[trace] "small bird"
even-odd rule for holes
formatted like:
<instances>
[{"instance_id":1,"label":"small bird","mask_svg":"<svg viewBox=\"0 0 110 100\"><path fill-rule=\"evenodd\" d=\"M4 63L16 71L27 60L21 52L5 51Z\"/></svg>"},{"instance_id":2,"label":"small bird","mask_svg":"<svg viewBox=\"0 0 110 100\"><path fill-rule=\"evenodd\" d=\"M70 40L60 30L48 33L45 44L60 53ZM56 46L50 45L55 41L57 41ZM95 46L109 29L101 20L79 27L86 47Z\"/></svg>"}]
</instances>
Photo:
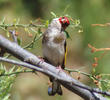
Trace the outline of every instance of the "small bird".
<instances>
[{"instance_id":1,"label":"small bird","mask_svg":"<svg viewBox=\"0 0 110 100\"><path fill-rule=\"evenodd\" d=\"M46 31L44 32L42 40L42 41L43 57L46 62L52 64L54 66L64 69L66 60L66 51L67 53L66 46L66 39L65 30L68 26L70 23L68 18L64 16L65 17L61 17L53 19L51 23L49 25ZM51 87L50 85L48 89L48 94L51 96L55 95L56 93L60 95L62 95L63 92L62 91L60 84L56 79L55 81L55 78L50 77L50 80L52 83Z\"/></svg>"}]
</instances>

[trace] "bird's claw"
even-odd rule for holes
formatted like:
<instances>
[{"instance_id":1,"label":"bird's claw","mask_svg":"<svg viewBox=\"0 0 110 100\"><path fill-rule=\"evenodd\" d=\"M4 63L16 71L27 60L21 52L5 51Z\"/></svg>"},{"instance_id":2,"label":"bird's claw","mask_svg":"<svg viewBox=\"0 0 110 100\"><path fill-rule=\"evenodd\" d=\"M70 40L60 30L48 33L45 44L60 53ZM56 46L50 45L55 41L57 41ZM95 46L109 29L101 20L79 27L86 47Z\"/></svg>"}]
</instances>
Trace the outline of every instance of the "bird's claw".
<instances>
[{"instance_id":1,"label":"bird's claw","mask_svg":"<svg viewBox=\"0 0 110 100\"><path fill-rule=\"evenodd\" d=\"M60 65L55 68L59 70L58 74L59 73L62 71L63 71L61 67L61 65Z\"/></svg>"}]
</instances>

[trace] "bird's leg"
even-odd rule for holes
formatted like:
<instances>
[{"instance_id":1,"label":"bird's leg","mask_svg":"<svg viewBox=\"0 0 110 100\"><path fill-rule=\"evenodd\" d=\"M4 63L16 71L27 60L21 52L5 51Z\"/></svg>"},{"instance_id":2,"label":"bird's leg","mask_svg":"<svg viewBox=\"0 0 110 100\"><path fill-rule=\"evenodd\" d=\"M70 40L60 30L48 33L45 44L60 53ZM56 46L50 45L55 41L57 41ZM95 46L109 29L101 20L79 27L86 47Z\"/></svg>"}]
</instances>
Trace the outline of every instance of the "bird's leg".
<instances>
[{"instance_id":1,"label":"bird's leg","mask_svg":"<svg viewBox=\"0 0 110 100\"><path fill-rule=\"evenodd\" d=\"M44 62L45 61L43 57L39 56L37 57L42 61L40 62Z\"/></svg>"},{"instance_id":2,"label":"bird's leg","mask_svg":"<svg viewBox=\"0 0 110 100\"><path fill-rule=\"evenodd\" d=\"M59 70L59 74L62 70L63 72L61 65L59 65L55 68Z\"/></svg>"},{"instance_id":3,"label":"bird's leg","mask_svg":"<svg viewBox=\"0 0 110 100\"><path fill-rule=\"evenodd\" d=\"M61 65L58 65L56 68L60 70L62 70Z\"/></svg>"},{"instance_id":4,"label":"bird's leg","mask_svg":"<svg viewBox=\"0 0 110 100\"><path fill-rule=\"evenodd\" d=\"M49 85L47 86L52 87L52 84L49 79L48 84Z\"/></svg>"},{"instance_id":5,"label":"bird's leg","mask_svg":"<svg viewBox=\"0 0 110 100\"><path fill-rule=\"evenodd\" d=\"M53 92L52 85L52 84L49 80L48 82L48 95L52 96L53 94L53 93L52 90Z\"/></svg>"}]
</instances>

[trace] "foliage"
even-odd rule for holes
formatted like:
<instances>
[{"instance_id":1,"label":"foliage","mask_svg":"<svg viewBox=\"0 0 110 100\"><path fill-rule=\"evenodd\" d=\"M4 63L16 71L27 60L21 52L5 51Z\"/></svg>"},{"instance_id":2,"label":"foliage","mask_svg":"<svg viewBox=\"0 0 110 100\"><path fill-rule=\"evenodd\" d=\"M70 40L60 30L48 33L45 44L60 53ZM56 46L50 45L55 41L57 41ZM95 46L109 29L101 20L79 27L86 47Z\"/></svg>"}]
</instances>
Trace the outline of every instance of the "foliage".
<instances>
[{"instance_id":1,"label":"foliage","mask_svg":"<svg viewBox=\"0 0 110 100\"><path fill-rule=\"evenodd\" d=\"M0 100L10 100L10 93L15 80L18 74L21 73L33 72L33 70L23 69L25 68L20 67L16 68L18 67L14 66L8 70L7 69L1 62L0 69L0 87L1 85L0 90Z\"/></svg>"},{"instance_id":2,"label":"foliage","mask_svg":"<svg viewBox=\"0 0 110 100\"><path fill-rule=\"evenodd\" d=\"M10 70L7 70L5 66L2 64L0 66L0 99L3 100L9 100L10 98L9 99L10 95L10 92L13 84L16 77L16 75L14 75L14 74L9 76L9 74L10 74L14 71L15 67L10 68ZM6 75L7 76L2 76L2 75Z\"/></svg>"}]
</instances>

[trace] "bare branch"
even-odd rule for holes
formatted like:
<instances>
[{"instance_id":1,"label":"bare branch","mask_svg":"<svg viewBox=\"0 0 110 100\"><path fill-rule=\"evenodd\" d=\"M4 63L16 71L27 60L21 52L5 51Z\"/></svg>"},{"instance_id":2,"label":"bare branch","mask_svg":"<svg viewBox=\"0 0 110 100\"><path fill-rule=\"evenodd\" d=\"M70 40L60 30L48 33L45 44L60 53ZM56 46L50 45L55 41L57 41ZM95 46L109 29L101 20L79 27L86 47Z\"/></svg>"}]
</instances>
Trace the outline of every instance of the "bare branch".
<instances>
[{"instance_id":1,"label":"bare branch","mask_svg":"<svg viewBox=\"0 0 110 100\"><path fill-rule=\"evenodd\" d=\"M88 47L92 49L91 52L93 53L99 51L110 51L110 48L96 48L89 44L88 43Z\"/></svg>"},{"instance_id":2,"label":"bare branch","mask_svg":"<svg viewBox=\"0 0 110 100\"><path fill-rule=\"evenodd\" d=\"M13 60L0 57L0 61L6 62L14 64L21 66L27 67L35 70L41 72L45 74L47 74L47 72L44 71L46 70L41 68L40 70L38 67L37 67L33 65L29 64L25 62L17 61ZM85 86L81 86L83 85L76 84L65 79L60 78L62 79L59 78L60 81L71 83L71 85L74 85L80 88L90 91L92 94L93 92L105 95L110 96L110 93L108 92L102 91L98 89L92 88ZM31 71L26 71L29 72L33 72ZM20 73L19 71L17 74ZM16 73L11 73L14 74ZM5 75L6 76L7 76L7 74ZM50 73L48 73L48 74L49 74ZM2 76L2 75L1 74L1 76ZM4 75L3 75L3 76L4 76Z\"/></svg>"},{"instance_id":3,"label":"bare branch","mask_svg":"<svg viewBox=\"0 0 110 100\"><path fill-rule=\"evenodd\" d=\"M88 44L88 47L92 49L91 50L92 53L100 51L104 51L104 53L103 53L98 57L94 57L94 60L96 62L91 65L94 67L96 67L98 64L98 60L102 58L103 58L103 56L108 52L106 51L110 51L110 48L96 48L90 44Z\"/></svg>"},{"instance_id":4,"label":"bare branch","mask_svg":"<svg viewBox=\"0 0 110 100\"><path fill-rule=\"evenodd\" d=\"M92 26L102 26L100 27L110 26L110 23L106 23L104 24L92 24Z\"/></svg>"},{"instance_id":5,"label":"bare branch","mask_svg":"<svg viewBox=\"0 0 110 100\"><path fill-rule=\"evenodd\" d=\"M96 91L92 91L95 89L89 89L91 88L87 86L74 79L65 73L65 72L57 70L55 67L45 62L43 62L37 57L31 53L25 50L16 44L11 42L5 38L0 35L0 47L4 49L9 53L21 60L24 61L26 61L21 63L29 64L31 66L28 68L35 69L33 70L39 71L47 75L48 76L57 78L60 83L65 87L74 93L75 93L80 96L86 100L105 100L107 99L102 96L96 93L94 92ZM27 67L29 66L24 66ZM26 63L24 62L28 62Z\"/></svg>"},{"instance_id":6,"label":"bare branch","mask_svg":"<svg viewBox=\"0 0 110 100\"><path fill-rule=\"evenodd\" d=\"M1 29L2 28L3 28L7 27L5 28L10 27L16 27L14 26L19 27L25 28L32 27L45 27L45 25L41 25L29 24L0 24Z\"/></svg>"},{"instance_id":7,"label":"bare branch","mask_svg":"<svg viewBox=\"0 0 110 100\"><path fill-rule=\"evenodd\" d=\"M13 37L14 42L18 44L17 41L16 33L15 30L11 31L13 30L8 31L12 34L12 39Z\"/></svg>"}]
</instances>

